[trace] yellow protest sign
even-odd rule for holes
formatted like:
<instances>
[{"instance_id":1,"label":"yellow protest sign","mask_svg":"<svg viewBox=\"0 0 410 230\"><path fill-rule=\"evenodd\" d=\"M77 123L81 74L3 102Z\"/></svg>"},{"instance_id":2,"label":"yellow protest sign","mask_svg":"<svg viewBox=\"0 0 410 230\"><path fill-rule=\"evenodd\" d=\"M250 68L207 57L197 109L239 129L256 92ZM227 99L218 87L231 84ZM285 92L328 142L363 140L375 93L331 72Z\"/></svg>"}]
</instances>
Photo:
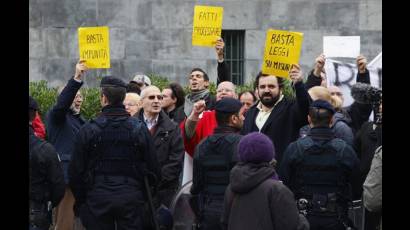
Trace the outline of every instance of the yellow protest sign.
<instances>
[{"instance_id":1,"label":"yellow protest sign","mask_svg":"<svg viewBox=\"0 0 410 230\"><path fill-rule=\"evenodd\" d=\"M80 59L86 60L86 64L88 68L110 68L110 60L109 37L109 27L80 27L78 29L79 49Z\"/></svg>"},{"instance_id":2,"label":"yellow protest sign","mask_svg":"<svg viewBox=\"0 0 410 230\"><path fill-rule=\"evenodd\" d=\"M223 7L202 6L198 5L194 9L193 29L192 36L192 45L197 46L207 46L211 47L215 46L216 40L221 37L223 14Z\"/></svg>"},{"instance_id":3,"label":"yellow protest sign","mask_svg":"<svg viewBox=\"0 0 410 230\"><path fill-rule=\"evenodd\" d=\"M303 37L303 33L286 31L276 30L271 30L267 31L265 46L264 58L262 66L262 73L274 75L280 77L289 77L289 72L293 64L298 64L299 59L302 45Z\"/></svg>"}]
</instances>

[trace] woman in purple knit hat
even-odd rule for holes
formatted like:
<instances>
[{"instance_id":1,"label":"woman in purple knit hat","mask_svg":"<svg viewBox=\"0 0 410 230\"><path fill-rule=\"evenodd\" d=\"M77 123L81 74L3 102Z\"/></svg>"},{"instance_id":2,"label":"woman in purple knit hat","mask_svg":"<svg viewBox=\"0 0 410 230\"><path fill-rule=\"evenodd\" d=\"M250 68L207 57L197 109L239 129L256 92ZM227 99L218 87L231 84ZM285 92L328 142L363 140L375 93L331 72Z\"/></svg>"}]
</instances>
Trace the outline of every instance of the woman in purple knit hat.
<instances>
[{"instance_id":1,"label":"woman in purple knit hat","mask_svg":"<svg viewBox=\"0 0 410 230\"><path fill-rule=\"evenodd\" d=\"M235 167L231 170L230 183L225 192L224 209L221 219L224 229L233 230L246 230L250 229L259 230L286 230L309 229L308 223L304 217L300 215L297 209L293 193L287 187L277 180L277 175L273 165L275 150L271 141L265 134L254 132L243 137L239 143L238 148L238 155L239 161Z\"/></svg>"}]
</instances>

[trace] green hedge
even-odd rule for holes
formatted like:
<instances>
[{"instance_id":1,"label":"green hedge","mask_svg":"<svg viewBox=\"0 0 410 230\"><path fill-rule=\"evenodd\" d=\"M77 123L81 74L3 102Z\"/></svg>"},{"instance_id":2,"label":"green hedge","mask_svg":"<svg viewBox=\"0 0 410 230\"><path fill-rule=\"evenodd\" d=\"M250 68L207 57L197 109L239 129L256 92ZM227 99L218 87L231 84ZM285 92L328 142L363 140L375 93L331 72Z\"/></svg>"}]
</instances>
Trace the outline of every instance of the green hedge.
<instances>
[{"instance_id":1,"label":"green hedge","mask_svg":"<svg viewBox=\"0 0 410 230\"><path fill-rule=\"evenodd\" d=\"M29 92L32 97L38 102L39 106L39 112L42 117L44 117L44 114L55 104L57 96L57 88L48 87L47 81L43 80L36 82L29 82ZM87 119L95 118L100 111L101 111L100 96L99 88L80 88L83 95L83 102L81 110L82 115ZM162 90L169 82L168 78L158 75L150 74L151 83L156 86ZM295 95L293 90L291 87L291 83L288 79L285 82L284 94L288 97L294 97ZM253 90L253 81L252 81L242 85L237 86L236 91L238 93L248 90ZM211 82L209 89L210 89L211 94L216 95L216 83ZM189 94L188 86L184 86L185 92Z\"/></svg>"}]
</instances>

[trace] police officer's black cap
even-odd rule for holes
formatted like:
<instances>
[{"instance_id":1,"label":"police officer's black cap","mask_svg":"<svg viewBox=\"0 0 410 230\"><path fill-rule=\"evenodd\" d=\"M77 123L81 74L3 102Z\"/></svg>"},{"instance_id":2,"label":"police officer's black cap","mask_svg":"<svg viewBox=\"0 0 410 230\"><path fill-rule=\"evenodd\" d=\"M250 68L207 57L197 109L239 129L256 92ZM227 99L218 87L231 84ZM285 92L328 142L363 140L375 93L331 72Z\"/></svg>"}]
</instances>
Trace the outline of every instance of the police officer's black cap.
<instances>
[{"instance_id":1,"label":"police officer's black cap","mask_svg":"<svg viewBox=\"0 0 410 230\"><path fill-rule=\"evenodd\" d=\"M30 96L29 97L29 110L38 110L38 104L35 100L35 99Z\"/></svg>"},{"instance_id":2,"label":"police officer's black cap","mask_svg":"<svg viewBox=\"0 0 410 230\"><path fill-rule=\"evenodd\" d=\"M106 76L108 77L103 77L100 84L100 87L121 87L126 88L127 86L125 82L118 78L117 78L110 76Z\"/></svg>"},{"instance_id":3,"label":"police officer's black cap","mask_svg":"<svg viewBox=\"0 0 410 230\"><path fill-rule=\"evenodd\" d=\"M326 109L327 110L333 114L335 113L335 110L333 106L328 102L324 100L318 99L320 100L316 100L311 103L310 107L322 109Z\"/></svg>"},{"instance_id":4,"label":"police officer's black cap","mask_svg":"<svg viewBox=\"0 0 410 230\"><path fill-rule=\"evenodd\" d=\"M236 99L232 98L224 98L216 102L215 109L217 112L228 113L237 113L241 109L242 105L240 101Z\"/></svg>"}]
</instances>

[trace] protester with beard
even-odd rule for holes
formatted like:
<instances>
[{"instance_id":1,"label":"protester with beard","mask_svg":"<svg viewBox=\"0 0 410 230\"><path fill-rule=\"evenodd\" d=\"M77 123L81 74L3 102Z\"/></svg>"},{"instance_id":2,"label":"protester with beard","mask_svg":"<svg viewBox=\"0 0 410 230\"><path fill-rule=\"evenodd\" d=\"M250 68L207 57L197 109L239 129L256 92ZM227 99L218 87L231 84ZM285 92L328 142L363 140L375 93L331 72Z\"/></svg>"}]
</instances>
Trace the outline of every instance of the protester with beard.
<instances>
[{"instance_id":1,"label":"protester with beard","mask_svg":"<svg viewBox=\"0 0 410 230\"><path fill-rule=\"evenodd\" d=\"M299 65L293 65L290 74L290 78L293 82L293 86L296 92L296 100L287 98L283 96L284 79L273 75L259 73L256 79L256 82L260 101L249 109L246 115L243 128L241 132L243 135L256 131L264 133L271 139L275 146L278 164L280 164L284 150L290 143L298 138L300 128L307 124L307 117L309 106L309 96L302 81L303 77Z\"/></svg>"},{"instance_id":2,"label":"protester with beard","mask_svg":"<svg viewBox=\"0 0 410 230\"><path fill-rule=\"evenodd\" d=\"M80 113L83 98L79 90L83 83L82 78L87 70L86 61L80 60L76 65L75 76L71 79L70 79L59 95L56 103L53 108L49 111L47 123L48 140L55 148L61 160L63 166L65 183L67 184L65 195L57 209L56 229L73 229L74 222L74 216L73 207L75 201L71 190L68 186L68 167L73 151L75 138L80 128L85 122Z\"/></svg>"}]
</instances>

